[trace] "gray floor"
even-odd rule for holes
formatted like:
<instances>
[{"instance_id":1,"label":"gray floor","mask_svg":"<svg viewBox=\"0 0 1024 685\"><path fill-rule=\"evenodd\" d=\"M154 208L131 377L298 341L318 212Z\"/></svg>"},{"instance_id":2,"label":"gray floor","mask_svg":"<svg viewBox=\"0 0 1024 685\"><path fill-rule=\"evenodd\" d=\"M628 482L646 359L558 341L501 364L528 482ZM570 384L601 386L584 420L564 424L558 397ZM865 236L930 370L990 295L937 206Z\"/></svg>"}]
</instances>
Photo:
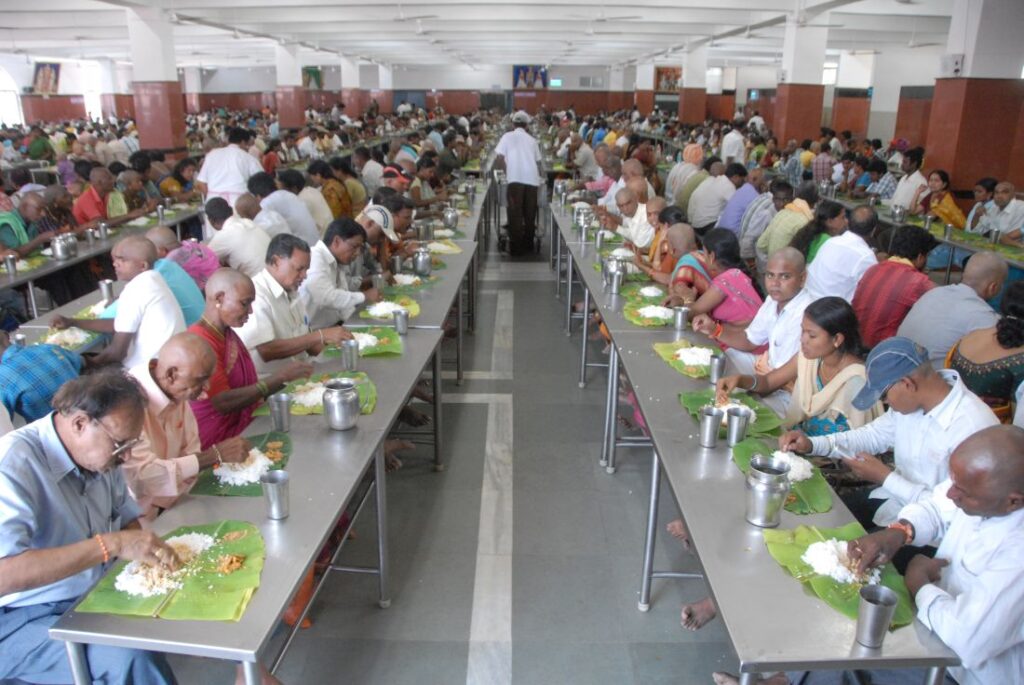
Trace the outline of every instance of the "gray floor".
<instances>
[{"instance_id":1,"label":"gray floor","mask_svg":"<svg viewBox=\"0 0 1024 685\"><path fill-rule=\"evenodd\" d=\"M735 660L719 621L691 634L679 626L680 605L705 595L701 580L657 580L649 614L636 610L648 483L648 456L638 449L622 454L618 472L610 477L597 465L605 386L603 370L591 369L588 388L578 389L575 377L580 332L568 340L563 332L564 300L555 300L553 274L542 262L515 262L490 254L482 272L478 331L466 339L467 378L463 386L446 383L447 471L435 474L429 467L429 450L407 456L404 467L389 477L393 602L390 610L376 608L374 578L336 574L312 613L313 628L301 632L278 674L285 683L528 685L710 683L713 670L735 670ZM232 666L207 660L174 658L173 663L182 683L231 682ZM372 508L355 524L359 537L346 546L343 562L373 562L374 554ZM697 563L662 532L657 543L658 567L692 571ZM662 524L673 516L672 497L663 497ZM595 357L603 345L592 342Z\"/></svg>"}]
</instances>

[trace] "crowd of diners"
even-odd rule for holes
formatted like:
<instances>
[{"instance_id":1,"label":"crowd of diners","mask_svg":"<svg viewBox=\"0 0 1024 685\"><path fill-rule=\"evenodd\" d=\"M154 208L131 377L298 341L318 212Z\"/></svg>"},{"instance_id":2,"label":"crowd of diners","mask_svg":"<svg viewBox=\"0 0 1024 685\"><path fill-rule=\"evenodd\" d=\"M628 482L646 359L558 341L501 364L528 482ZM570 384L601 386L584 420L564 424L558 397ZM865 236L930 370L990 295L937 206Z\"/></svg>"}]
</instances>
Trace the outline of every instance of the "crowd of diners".
<instances>
[{"instance_id":1,"label":"crowd of diners","mask_svg":"<svg viewBox=\"0 0 1024 685\"><path fill-rule=\"evenodd\" d=\"M898 139L888 146L823 129L818 140L777 142L761 117L691 126L639 109L584 117L569 111L513 114L422 112L403 102L392 115L372 110L353 120L340 107L308 112L305 128L283 131L270 111L211 112L187 118L193 156L173 163L139 147L131 122L71 122L0 132L12 187L0 199L0 247L26 257L59 232L79 232L102 221L114 226L149 212L162 200L204 203L206 222L195 222L187 240L161 226L120 239L106 260L62 272L59 283L39 282L57 305L96 288L96 279L110 273L125 284L115 305L94 319L51 318L54 328L74 326L110 336L98 354L80 355L52 345L19 346L0 333L0 432L0 679L70 680L63 648L45 630L119 558L175 566L175 554L148 529L153 520L188 492L201 469L244 459L250 446L242 436L260 403L291 380L307 377L322 350L352 336L344 325L360 305L380 299L370 276L389 273L390 256L415 251L412 219L436 211L457 171L479 154L485 136L500 135L495 156L509 177L509 251L521 255L533 242L542 145L566 163L605 229L620 233L635 252L634 266L667 288L666 305L689 305L693 328L723 348L731 364L716 394L754 393L784 420L779 447L826 461L835 490L870 534L850 544L850 555L864 568L892 560L904 574L921 620L959 654L964 666L950 671L960 684L1013 682L1023 670L1024 562L1024 282L1014 281L1004 257L992 251L961 254L954 284L940 285L927 268L940 243L921 227L883 225L869 197L1019 245L1024 213L1008 182L982 178L970 208L956 204L945 171L929 169L924 151ZM162 654L89 646L88 659L94 678L107 683L175 682ZM57 163L58 184L37 188L17 156ZM713 602L706 600L682 607L682 626L696 630L716 615ZM21 291L2 291L8 329L25 316ZM858 204L852 209L818 195L820 181L830 181ZM399 467L400 441L387 442L389 465ZM665 140L676 141L678 152L664 170ZM683 521L672 521L668 531L688 545ZM416 425L427 418L407 406L401 420ZM285 618L293 621L304 602L302 591ZM371 144L394 134L383 151ZM803 677L780 673L772 682Z\"/></svg>"}]
</instances>

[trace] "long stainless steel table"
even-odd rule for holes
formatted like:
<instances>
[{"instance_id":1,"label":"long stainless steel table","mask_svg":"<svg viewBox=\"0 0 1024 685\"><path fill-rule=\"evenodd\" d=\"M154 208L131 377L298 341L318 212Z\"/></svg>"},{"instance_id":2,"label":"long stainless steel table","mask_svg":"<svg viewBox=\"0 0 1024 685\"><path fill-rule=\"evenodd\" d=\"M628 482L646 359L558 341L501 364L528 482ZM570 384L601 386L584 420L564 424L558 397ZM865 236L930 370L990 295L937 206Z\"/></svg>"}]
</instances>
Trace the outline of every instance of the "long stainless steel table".
<instances>
[{"instance_id":1,"label":"long stainless steel table","mask_svg":"<svg viewBox=\"0 0 1024 685\"><path fill-rule=\"evenodd\" d=\"M154 530L161 534L183 525L229 518L256 522L265 539L267 555L260 585L241 620L229 629L219 622L136 619L99 614L78 614L72 607L50 631L51 638L66 640L76 685L90 683L83 644L100 644L241 661L248 685L260 683L258 661L292 596L372 467L377 504L378 568L370 569L332 566L332 570L376 573L379 577L379 603L382 608L389 606L387 528L383 442L431 355L436 356L442 333L438 330L416 330L405 336L406 352L398 359L360 359L360 368L368 373L378 387L378 402L374 414L360 417L357 427L349 431L331 431L321 416L292 417L293 454L287 467L291 477L291 514L282 522L266 519L263 498L187 496L156 520ZM258 418L246 433L255 434L270 430L269 418ZM337 361L319 365L317 371L337 369ZM275 668L291 641L290 635L275 663ZM322 579L313 596L324 586Z\"/></svg>"},{"instance_id":2,"label":"long stainless steel table","mask_svg":"<svg viewBox=\"0 0 1024 685\"><path fill-rule=\"evenodd\" d=\"M27 344L41 343L48 333L52 319L57 315L72 318L86 307L94 305L101 301L102 297L100 290L95 290L56 309L19 326L17 332L25 335ZM95 350L106 337L98 334L93 340L77 351L81 353ZM116 280L113 285L115 297L119 296L126 284Z\"/></svg>"},{"instance_id":3,"label":"long stainless steel table","mask_svg":"<svg viewBox=\"0 0 1024 685\"><path fill-rule=\"evenodd\" d=\"M745 521L745 477L730 459L730 450L723 441L714 449L701 448L697 442L698 424L679 404L678 393L708 387L707 381L688 378L672 370L653 350L652 343L676 340L675 332L613 332L623 369L630 380L653 442L650 501L640 607L649 602L655 534L657 526L658 488L662 472L666 475L684 519L707 581L740 662L744 683L753 682L758 673L782 670L814 670L868 668L932 668L928 682L940 682L943 668L960 663L956 655L920 623L891 633L879 651L859 647L854 639L856 622L843 617L810 595L770 557L759 529ZM781 527L790 528L802 524L829 528L846 524L855 519L836 496L831 512L800 517L784 511ZM690 332L683 335L695 342L706 342Z\"/></svg>"},{"instance_id":4,"label":"long stainless steel table","mask_svg":"<svg viewBox=\"0 0 1024 685\"><path fill-rule=\"evenodd\" d=\"M34 269L20 271L13 276L3 273L0 277L0 288L11 288L26 285L33 318L39 316L34 290L34 282L43 277L57 273L71 266L105 254L109 253L118 240L128 235L142 233L159 224L155 213L146 216L149 220L144 226L134 226L126 224L116 227L117 234L105 240L96 239L91 245L84 240L78 240L78 251L75 257L64 260L49 259L42 265ZM200 211L197 207L185 210L181 210L172 215L168 214L165 218L163 226L177 226L190 219L199 216Z\"/></svg>"}]
</instances>

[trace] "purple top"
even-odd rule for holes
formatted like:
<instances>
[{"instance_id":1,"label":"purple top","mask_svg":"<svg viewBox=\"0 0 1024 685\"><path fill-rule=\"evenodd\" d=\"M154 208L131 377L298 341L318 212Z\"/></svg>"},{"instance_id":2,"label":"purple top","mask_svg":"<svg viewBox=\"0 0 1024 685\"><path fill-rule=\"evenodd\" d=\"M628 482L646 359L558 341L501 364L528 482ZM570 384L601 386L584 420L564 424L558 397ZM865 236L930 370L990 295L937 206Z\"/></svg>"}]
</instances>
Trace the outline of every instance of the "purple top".
<instances>
[{"instance_id":1,"label":"purple top","mask_svg":"<svg viewBox=\"0 0 1024 685\"><path fill-rule=\"evenodd\" d=\"M751 183L745 183L729 199L717 224L718 228L726 228L739 235L742 217L750 204L760 195Z\"/></svg>"}]
</instances>

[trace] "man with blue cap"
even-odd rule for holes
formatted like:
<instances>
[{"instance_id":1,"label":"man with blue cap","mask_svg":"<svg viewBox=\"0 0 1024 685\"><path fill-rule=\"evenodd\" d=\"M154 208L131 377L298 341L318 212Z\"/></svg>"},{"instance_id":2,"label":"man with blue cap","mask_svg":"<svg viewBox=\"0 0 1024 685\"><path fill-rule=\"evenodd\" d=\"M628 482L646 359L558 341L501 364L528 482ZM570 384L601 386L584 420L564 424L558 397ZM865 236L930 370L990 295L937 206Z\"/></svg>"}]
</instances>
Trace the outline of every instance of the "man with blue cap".
<instances>
[{"instance_id":1,"label":"man with blue cap","mask_svg":"<svg viewBox=\"0 0 1024 685\"><path fill-rule=\"evenodd\" d=\"M887 412L869 424L850 431L809 438L800 431L788 431L779 438L780 449L841 459L858 477L878 485L844 500L856 518L868 529L895 523L900 509L906 505L927 498L934 487L949 477L949 458L954 448L971 435L998 422L990 408L965 386L955 371L933 369L926 349L906 337L892 337L873 348L866 361L867 382L851 403L859 409L866 409L880 399L888 405ZM895 469L891 468L875 456L890 450L894 453Z\"/></svg>"}]
</instances>

